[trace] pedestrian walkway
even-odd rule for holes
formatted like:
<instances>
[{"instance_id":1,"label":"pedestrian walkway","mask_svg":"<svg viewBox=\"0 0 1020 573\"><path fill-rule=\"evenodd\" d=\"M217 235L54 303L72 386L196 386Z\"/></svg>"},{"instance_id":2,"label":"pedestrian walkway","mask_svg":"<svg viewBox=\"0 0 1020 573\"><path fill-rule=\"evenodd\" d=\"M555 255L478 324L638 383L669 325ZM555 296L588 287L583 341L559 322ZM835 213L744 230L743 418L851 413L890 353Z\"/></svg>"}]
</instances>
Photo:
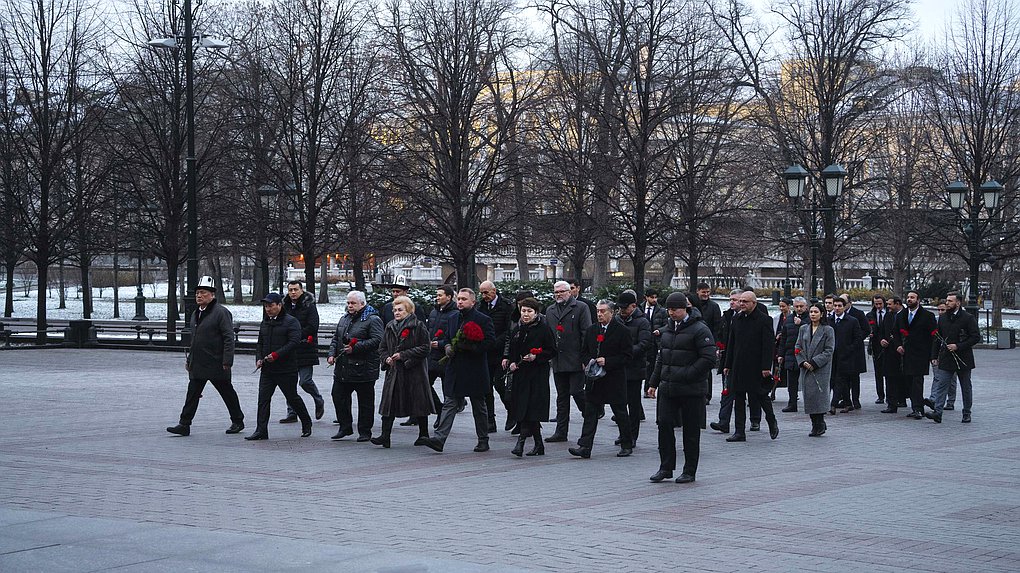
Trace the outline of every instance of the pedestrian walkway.
<instances>
[{"instance_id":1,"label":"pedestrian walkway","mask_svg":"<svg viewBox=\"0 0 1020 573\"><path fill-rule=\"evenodd\" d=\"M1014 572L1020 570L1020 394L1015 383L1020 351L976 351L974 424L960 424L960 401L941 425L882 413L869 392L863 411L829 417L825 438L807 438L810 422L805 414L779 414L781 437L771 442L766 432L748 434L748 443L726 444L721 433L703 434L698 481L690 486L647 482L658 467L652 401L644 401L649 415L632 458L615 458L615 427L603 419L590 461L570 457L565 444L550 444L545 457L517 459L508 453L514 441L506 431L492 437L492 452L477 454L470 418L458 419L443 455L412 445L418 429L396 426L391 450L347 439L333 443L332 406L307 439L299 438L300 426L274 423L286 413L283 397L275 396L269 441L252 443L223 433L229 424L225 407L210 386L188 438L168 435L163 428L176 423L186 388L183 354L49 349L0 351L0 571L309 571L396 572L525 571L849 571ZM251 356L241 356L234 378L247 417L245 434L253 430L257 387ZM332 370L316 368L319 389L328 390ZM569 435L575 441L581 428L577 411ZM869 372L861 386L873 391Z\"/></svg>"}]
</instances>

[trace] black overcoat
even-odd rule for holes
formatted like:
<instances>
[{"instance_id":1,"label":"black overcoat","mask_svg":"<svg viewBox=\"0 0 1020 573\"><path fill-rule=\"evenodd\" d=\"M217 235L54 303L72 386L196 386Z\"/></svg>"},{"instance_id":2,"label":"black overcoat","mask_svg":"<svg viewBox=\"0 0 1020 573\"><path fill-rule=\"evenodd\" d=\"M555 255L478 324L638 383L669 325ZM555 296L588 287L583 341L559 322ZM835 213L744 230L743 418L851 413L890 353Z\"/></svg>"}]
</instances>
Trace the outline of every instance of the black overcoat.
<instances>
[{"instance_id":1,"label":"black overcoat","mask_svg":"<svg viewBox=\"0 0 1020 573\"><path fill-rule=\"evenodd\" d=\"M931 333L937 328L935 315L919 305L913 321L909 321L909 309L905 308L896 315L895 327L892 333L893 341L892 347L903 347L905 352L901 355L902 373L906 376L923 376L928 374L930 370L931 351L934 338Z\"/></svg>"},{"instance_id":2,"label":"black overcoat","mask_svg":"<svg viewBox=\"0 0 1020 573\"><path fill-rule=\"evenodd\" d=\"M739 392L767 392L771 390L771 381L767 385L761 371L770 371L773 364L775 340L772 318L768 314L756 310L759 305L749 314L742 312L736 313L729 327L728 340L726 344L725 367L729 369L729 382L731 390Z\"/></svg>"},{"instance_id":3,"label":"black overcoat","mask_svg":"<svg viewBox=\"0 0 1020 573\"><path fill-rule=\"evenodd\" d=\"M520 422L548 422L550 399L550 361L556 353L555 337L544 316L538 315L531 324L518 323L514 325L508 337L508 351L504 358L511 362L518 363L519 367L513 375L512 389L510 394L511 408L515 419ZM534 362L521 361L523 356L530 353L531 349L542 349Z\"/></svg>"},{"instance_id":4,"label":"black overcoat","mask_svg":"<svg viewBox=\"0 0 1020 573\"><path fill-rule=\"evenodd\" d=\"M284 304L284 311L298 320L301 327L301 342L294 352L294 360L297 367L313 366L319 364L318 349L318 340L319 318L314 296L308 292L304 292L296 302L286 297Z\"/></svg>"},{"instance_id":5,"label":"black overcoat","mask_svg":"<svg viewBox=\"0 0 1020 573\"><path fill-rule=\"evenodd\" d=\"M493 305L482 300L478 301L477 309L492 320L495 337L494 345L488 354L488 359L490 370L490 374L500 365L503 355L511 325L511 316L514 305L502 296L497 295Z\"/></svg>"},{"instance_id":6,"label":"black overcoat","mask_svg":"<svg viewBox=\"0 0 1020 573\"><path fill-rule=\"evenodd\" d=\"M235 336L233 330L232 316L229 310L213 299L202 314L200 321L197 307L189 319L192 338L187 360L190 379L209 380L231 380L230 369L224 369L224 366L232 366L234 358Z\"/></svg>"},{"instance_id":7,"label":"black overcoat","mask_svg":"<svg viewBox=\"0 0 1020 573\"><path fill-rule=\"evenodd\" d=\"M942 370L953 371L976 368L973 352L973 347L982 341L976 317L960 307L953 315L948 312L937 318L938 330L943 340L936 338L933 345L932 358L938 361L937 367ZM945 347L949 344L954 344L958 346L955 355Z\"/></svg>"},{"instance_id":8,"label":"black overcoat","mask_svg":"<svg viewBox=\"0 0 1020 573\"><path fill-rule=\"evenodd\" d=\"M455 302L451 301L444 306L440 307L438 305L433 308L428 316L427 327L430 336L430 340L438 340L441 336L436 336L440 331L444 332L448 329L447 322L449 316L458 312L456 306ZM431 379L442 377L445 369L439 362L444 355L443 345L437 345L437 347L430 350L428 357L428 372Z\"/></svg>"},{"instance_id":9,"label":"black overcoat","mask_svg":"<svg viewBox=\"0 0 1020 573\"><path fill-rule=\"evenodd\" d=\"M627 400L626 390L627 386L626 367L632 357L633 346L629 331L619 318L614 317L608 324L602 342L597 341L602 332L602 325L598 323L591 325L586 332L582 343L581 354L582 364L587 365L589 361L598 357L605 357L606 376L596 379L585 378L586 400L602 404L626 404Z\"/></svg>"},{"instance_id":10,"label":"black overcoat","mask_svg":"<svg viewBox=\"0 0 1020 573\"><path fill-rule=\"evenodd\" d=\"M456 351L453 357L447 361L443 377L443 386L444 396L465 397L482 397L487 392L490 383L487 354L494 344L495 336L491 319L473 307L450 315L446 323L448 327L440 339L440 347L445 348L453 339L461 328L469 322L475 322L482 328L484 339L470 348L464 347Z\"/></svg>"},{"instance_id":11,"label":"black overcoat","mask_svg":"<svg viewBox=\"0 0 1020 573\"><path fill-rule=\"evenodd\" d=\"M833 376L844 376L864 372L863 363L864 356L863 349L863 338L859 321L846 311L839 320L833 319L829 325L833 328L835 336L835 348L832 360L833 370Z\"/></svg>"},{"instance_id":12,"label":"black overcoat","mask_svg":"<svg viewBox=\"0 0 1020 573\"><path fill-rule=\"evenodd\" d=\"M626 369L626 376L628 380L642 380L646 377L647 359L648 355L654 351L656 345L653 340L651 324L639 307L635 309L627 318L619 317L630 333L633 346L631 359L628 363Z\"/></svg>"}]
</instances>

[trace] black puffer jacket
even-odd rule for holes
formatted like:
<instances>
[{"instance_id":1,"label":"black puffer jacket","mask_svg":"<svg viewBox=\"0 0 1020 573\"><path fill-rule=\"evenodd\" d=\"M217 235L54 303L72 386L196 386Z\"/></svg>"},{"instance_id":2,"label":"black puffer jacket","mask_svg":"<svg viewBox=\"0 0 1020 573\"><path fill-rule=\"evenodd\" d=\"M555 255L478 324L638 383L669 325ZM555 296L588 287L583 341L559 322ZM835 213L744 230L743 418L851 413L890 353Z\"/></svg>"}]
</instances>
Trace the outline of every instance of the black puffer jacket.
<instances>
[{"instance_id":1,"label":"black puffer jacket","mask_svg":"<svg viewBox=\"0 0 1020 573\"><path fill-rule=\"evenodd\" d=\"M298 321L293 317L281 312L276 319L264 318L260 326L260 331L256 349L256 360L261 360L269 355L273 355L274 361L263 361L262 370L263 374L297 374L298 368L294 358L294 350L300 343L301 330Z\"/></svg>"},{"instance_id":2,"label":"black puffer jacket","mask_svg":"<svg viewBox=\"0 0 1020 573\"><path fill-rule=\"evenodd\" d=\"M668 386L668 395L673 396L704 396L708 390L706 386L707 376L715 364L716 356L715 341L710 328L697 314L692 314L689 319L679 325L671 318L663 328L660 340L660 347L654 371L648 385L656 388Z\"/></svg>"},{"instance_id":3,"label":"black puffer jacket","mask_svg":"<svg viewBox=\"0 0 1020 573\"><path fill-rule=\"evenodd\" d=\"M626 380L641 380L645 379L646 359L647 355L655 348L655 343L652 338L652 332L651 324L640 308L636 308L627 318L619 317L630 332L632 344L632 357L626 366Z\"/></svg>"},{"instance_id":4,"label":"black puffer jacket","mask_svg":"<svg viewBox=\"0 0 1020 573\"><path fill-rule=\"evenodd\" d=\"M284 311L298 320L301 328L301 342L294 351L294 363L299 367L311 366L319 364L317 348L318 340L319 318L314 296L308 292L304 292L295 303L288 296L284 303Z\"/></svg>"}]
</instances>

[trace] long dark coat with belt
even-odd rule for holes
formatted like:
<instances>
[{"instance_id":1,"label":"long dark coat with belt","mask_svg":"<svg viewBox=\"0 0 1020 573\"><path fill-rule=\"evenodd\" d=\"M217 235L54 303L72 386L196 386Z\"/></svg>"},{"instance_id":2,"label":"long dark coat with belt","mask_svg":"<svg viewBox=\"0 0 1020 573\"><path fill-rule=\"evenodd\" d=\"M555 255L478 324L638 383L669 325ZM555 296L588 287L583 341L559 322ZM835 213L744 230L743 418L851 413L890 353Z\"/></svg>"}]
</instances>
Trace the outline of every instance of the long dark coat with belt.
<instances>
[{"instance_id":1,"label":"long dark coat with belt","mask_svg":"<svg viewBox=\"0 0 1020 573\"><path fill-rule=\"evenodd\" d=\"M427 367L427 358L430 348L431 338L424 324L419 321L415 315L409 315L403 321L393 320L385 328L380 349L381 368L385 374L384 383L379 408L379 414L384 417L420 417L435 413L433 405ZM386 358L399 352L401 359L390 365L385 364Z\"/></svg>"},{"instance_id":2,"label":"long dark coat with belt","mask_svg":"<svg viewBox=\"0 0 1020 573\"><path fill-rule=\"evenodd\" d=\"M313 366L319 364L318 349L318 339L319 319L314 296L308 292L304 292L295 303L288 296L284 303L284 311L298 320L301 327L301 342L294 352L294 360L297 367Z\"/></svg>"},{"instance_id":3,"label":"long dark coat with belt","mask_svg":"<svg viewBox=\"0 0 1020 573\"><path fill-rule=\"evenodd\" d=\"M771 381L768 385L761 372L771 370L774 354L775 338L772 319L769 315L758 310L759 305L749 314L742 312L736 313L731 323L726 348L725 367L729 369L730 389L739 392L754 392L765 393L771 390Z\"/></svg>"},{"instance_id":4,"label":"long dark coat with belt","mask_svg":"<svg viewBox=\"0 0 1020 573\"><path fill-rule=\"evenodd\" d=\"M884 361L884 367L886 376L898 377L902 375L902 361L900 356L896 351L895 341L893 336L893 332L896 327L898 314L890 309L886 313L881 324L876 324L876 332L879 337L879 341L874 351L879 353L880 359ZM889 342L888 346L882 348L880 342L883 339Z\"/></svg>"},{"instance_id":5,"label":"long dark coat with belt","mask_svg":"<svg viewBox=\"0 0 1020 573\"><path fill-rule=\"evenodd\" d=\"M905 351L901 356L902 372L904 376L924 376L929 374L932 344L934 339L932 333L937 327L935 315L919 305L913 321L908 323L909 309L905 308L897 314L892 335L894 353L896 347L902 346Z\"/></svg>"},{"instance_id":6,"label":"long dark coat with belt","mask_svg":"<svg viewBox=\"0 0 1020 573\"><path fill-rule=\"evenodd\" d=\"M833 371L833 376L842 376L860 373L865 371L864 364L863 338L859 321L846 311L838 320L834 318L830 323L835 335L835 351L832 359Z\"/></svg>"},{"instance_id":7,"label":"long dark coat with belt","mask_svg":"<svg viewBox=\"0 0 1020 573\"><path fill-rule=\"evenodd\" d=\"M195 309L190 318L190 329L193 334L187 359L189 378L199 380L230 380L231 376L229 368L224 370L224 366L232 366L234 358L234 336L231 312L213 299L199 318L199 309Z\"/></svg>"},{"instance_id":8,"label":"long dark coat with belt","mask_svg":"<svg viewBox=\"0 0 1020 573\"><path fill-rule=\"evenodd\" d=\"M504 358L519 365L513 376L511 399L511 408L517 421L524 422L543 422L548 421L550 398L550 360L556 355L555 338L546 318L539 314L531 324L525 324L520 322L513 326L508 339L508 349ZM534 348L542 350L531 363L520 360Z\"/></svg>"},{"instance_id":9,"label":"long dark coat with belt","mask_svg":"<svg viewBox=\"0 0 1020 573\"><path fill-rule=\"evenodd\" d=\"M443 386L444 396L465 397L480 397L485 395L490 383L487 354L492 348L495 341L495 335L491 319L473 307L451 314L447 319L447 329L439 340L440 347L445 348L455 337L457 332L468 322L474 322L480 326L484 334L484 339L470 348L455 349L455 355L447 362L443 377Z\"/></svg>"},{"instance_id":10,"label":"long dark coat with belt","mask_svg":"<svg viewBox=\"0 0 1020 573\"><path fill-rule=\"evenodd\" d=\"M626 404L627 400L626 390L627 386L626 367L632 359L633 345L629 331L619 319L615 317L609 322L602 342L598 342L598 338L602 333L602 325L597 322L589 327L582 342L581 355L582 363L586 366L592 358L605 357L605 376L597 379L585 378L586 400L602 404Z\"/></svg>"},{"instance_id":11,"label":"long dark coat with belt","mask_svg":"<svg viewBox=\"0 0 1020 573\"><path fill-rule=\"evenodd\" d=\"M256 346L256 361L261 360L268 355L274 354L274 361L263 361L262 374L267 375L297 374L298 367L294 360L295 349L300 345L301 328L299 322L294 317L281 312L276 319L265 317L262 321Z\"/></svg>"},{"instance_id":12,"label":"long dark coat with belt","mask_svg":"<svg viewBox=\"0 0 1020 573\"><path fill-rule=\"evenodd\" d=\"M359 383L374 382L378 379L380 367L379 348L382 341L384 326L376 310L371 305L367 305L357 313L344 315L338 322L329 351L329 356L335 357L334 381L345 383ZM350 354L343 354L342 346L347 345L352 339L357 339Z\"/></svg>"},{"instance_id":13,"label":"long dark coat with belt","mask_svg":"<svg viewBox=\"0 0 1020 573\"><path fill-rule=\"evenodd\" d=\"M976 317L961 308L952 314L948 312L937 318L938 331L945 343L936 338L933 345L932 360L938 359L937 367L942 370L953 371L976 368L973 352L973 347L981 341L981 337ZM954 344L958 346L955 355L945 347L949 344Z\"/></svg>"}]
</instances>

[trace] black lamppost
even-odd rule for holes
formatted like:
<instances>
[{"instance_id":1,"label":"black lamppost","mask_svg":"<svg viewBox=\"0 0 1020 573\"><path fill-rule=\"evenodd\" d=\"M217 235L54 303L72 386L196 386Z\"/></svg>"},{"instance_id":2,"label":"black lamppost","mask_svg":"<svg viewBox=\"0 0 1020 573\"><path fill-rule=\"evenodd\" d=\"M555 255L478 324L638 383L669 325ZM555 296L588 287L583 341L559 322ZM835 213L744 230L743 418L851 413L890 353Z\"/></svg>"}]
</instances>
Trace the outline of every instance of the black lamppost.
<instances>
[{"instance_id":1,"label":"black lamppost","mask_svg":"<svg viewBox=\"0 0 1020 573\"><path fill-rule=\"evenodd\" d=\"M147 43L153 47L175 49L179 47L178 40L183 40L185 68L185 108L186 130L186 184L187 230L186 290L189 295L184 297L184 316L189 318L196 304L194 298L190 296L194 292L198 278L198 234L197 173L195 145L194 72L194 52L196 36L193 27L195 11L192 7L192 0L183 0L182 12L184 28L183 35L177 38L163 38L151 40ZM212 49L221 49L229 46L225 42L205 36L197 36L200 46Z\"/></svg>"},{"instance_id":2,"label":"black lamppost","mask_svg":"<svg viewBox=\"0 0 1020 573\"><path fill-rule=\"evenodd\" d=\"M966 238L969 256L969 286L967 310L977 317L978 309L979 272L981 263L986 259L982 248L983 238L982 227L979 217L982 206L987 209L989 216L992 216L1004 191L1004 186L993 179L980 185L979 189L973 190L963 181L956 181L946 186L951 208L957 213L962 232Z\"/></svg>"},{"instance_id":3,"label":"black lamppost","mask_svg":"<svg viewBox=\"0 0 1020 573\"><path fill-rule=\"evenodd\" d=\"M831 165L822 170L821 174L824 184L824 194L820 194L817 190L813 192L808 189L807 182L810 173L799 164L793 164L781 174L786 183L786 194L798 206L802 200L808 201L808 206L804 208L797 207L798 211L811 213L811 225L809 231L809 238L811 246L811 269L809 299L813 302L817 300L817 255L819 235L818 228L818 213L825 217L823 228L834 229L835 203L842 194L844 180L847 174L846 170L838 164Z\"/></svg>"},{"instance_id":4,"label":"black lamppost","mask_svg":"<svg viewBox=\"0 0 1020 573\"><path fill-rule=\"evenodd\" d=\"M296 186L291 185L282 190L270 185L264 185L257 190L264 212L271 222L278 239L278 280L277 285L282 293L286 291L286 278L284 272L284 216L288 212L287 205L288 199L296 193Z\"/></svg>"},{"instance_id":5,"label":"black lamppost","mask_svg":"<svg viewBox=\"0 0 1020 573\"><path fill-rule=\"evenodd\" d=\"M135 315L132 320L139 321L147 321L149 320L145 313L146 299L143 290L142 259L144 251L142 227L142 221L144 216L155 212L156 206L152 204L136 204L130 209L134 214L136 219L137 241L137 288L135 300Z\"/></svg>"}]
</instances>

